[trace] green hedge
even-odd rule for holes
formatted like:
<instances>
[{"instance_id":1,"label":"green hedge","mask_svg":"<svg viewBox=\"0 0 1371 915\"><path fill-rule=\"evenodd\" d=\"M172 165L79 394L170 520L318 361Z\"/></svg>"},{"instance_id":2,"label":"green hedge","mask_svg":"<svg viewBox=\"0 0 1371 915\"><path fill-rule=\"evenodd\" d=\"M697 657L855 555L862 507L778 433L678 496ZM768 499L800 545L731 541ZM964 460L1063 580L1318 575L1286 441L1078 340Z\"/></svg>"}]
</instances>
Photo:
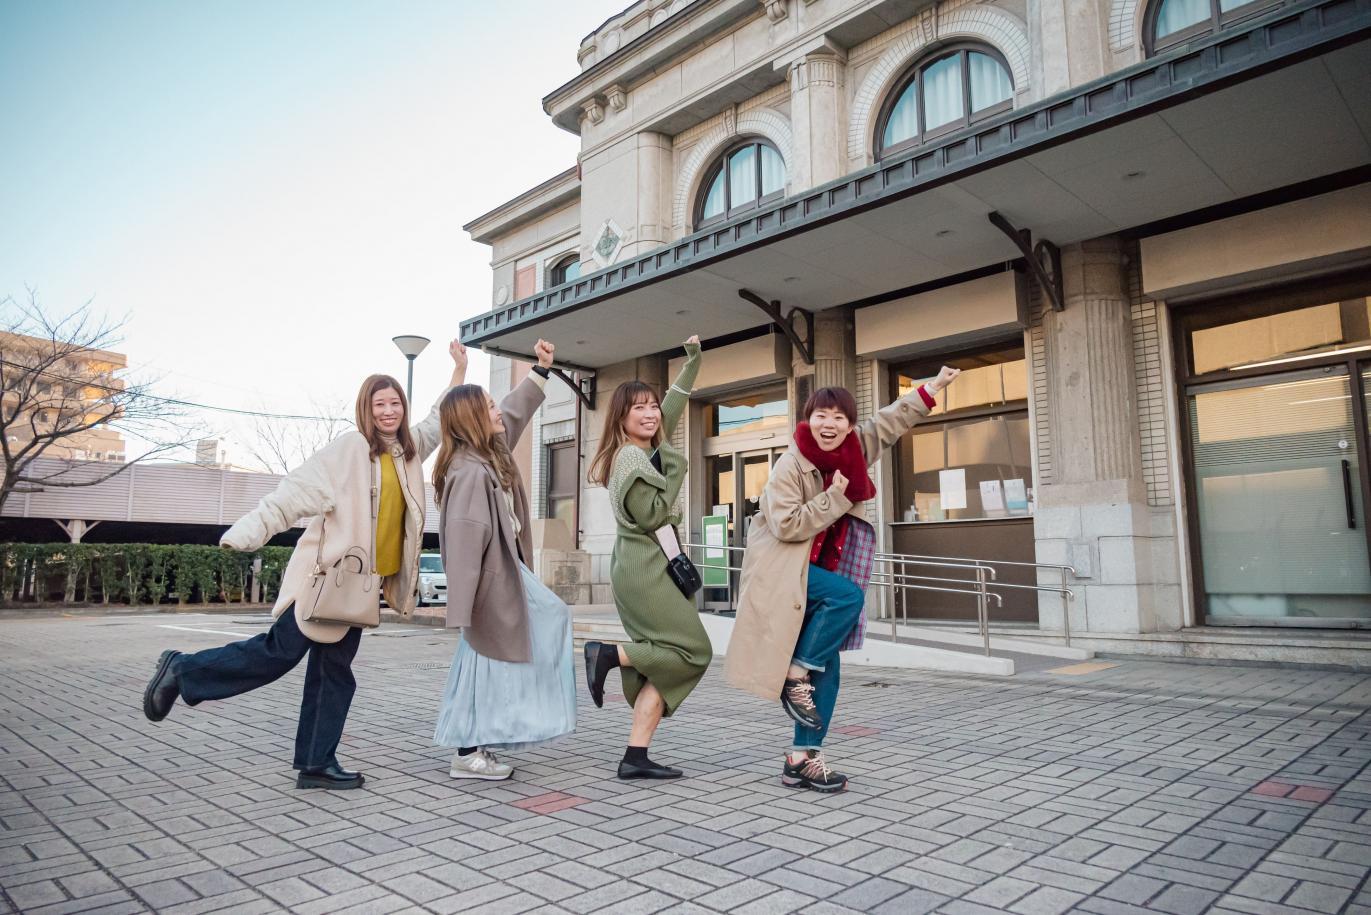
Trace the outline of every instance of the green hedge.
<instances>
[{"instance_id":1,"label":"green hedge","mask_svg":"<svg viewBox=\"0 0 1371 915\"><path fill-rule=\"evenodd\" d=\"M133 605L243 603L249 599L254 578L253 562L260 557L262 566L255 576L264 602L274 601L292 547L266 547L254 554L239 553L213 546L136 544L36 544L0 543L0 604L11 606L61 604L124 604Z\"/></svg>"}]
</instances>

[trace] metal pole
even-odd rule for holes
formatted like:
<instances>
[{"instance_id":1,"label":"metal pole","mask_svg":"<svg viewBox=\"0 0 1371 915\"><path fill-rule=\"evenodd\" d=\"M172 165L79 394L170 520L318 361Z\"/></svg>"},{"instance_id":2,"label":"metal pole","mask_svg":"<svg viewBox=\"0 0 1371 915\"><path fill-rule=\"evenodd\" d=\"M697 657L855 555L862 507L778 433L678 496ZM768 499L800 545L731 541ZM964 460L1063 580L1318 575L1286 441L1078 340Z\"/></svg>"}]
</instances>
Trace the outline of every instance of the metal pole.
<instances>
[{"instance_id":1,"label":"metal pole","mask_svg":"<svg viewBox=\"0 0 1371 915\"><path fill-rule=\"evenodd\" d=\"M406 389L406 402L409 403L412 401L412 390L413 368L415 357L407 355L408 371Z\"/></svg>"},{"instance_id":2,"label":"metal pole","mask_svg":"<svg viewBox=\"0 0 1371 915\"><path fill-rule=\"evenodd\" d=\"M1067 588L1067 569L1063 567L1059 569L1061 580L1062 592L1064 633L1066 646L1070 648L1071 642L1070 614L1072 594Z\"/></svg>"},{"instance_id":3,"label":"metal pole","mask_svg":"<svg viewBox=\"0 0 1371 915\"><path fill-rule=\"evenodd\" d=\"M985 656L990 656L991 652L988 619L988 605L985 570L978 566L976 570L978 586L978 620L983 640Z\"/></svg>"}]
</instances>

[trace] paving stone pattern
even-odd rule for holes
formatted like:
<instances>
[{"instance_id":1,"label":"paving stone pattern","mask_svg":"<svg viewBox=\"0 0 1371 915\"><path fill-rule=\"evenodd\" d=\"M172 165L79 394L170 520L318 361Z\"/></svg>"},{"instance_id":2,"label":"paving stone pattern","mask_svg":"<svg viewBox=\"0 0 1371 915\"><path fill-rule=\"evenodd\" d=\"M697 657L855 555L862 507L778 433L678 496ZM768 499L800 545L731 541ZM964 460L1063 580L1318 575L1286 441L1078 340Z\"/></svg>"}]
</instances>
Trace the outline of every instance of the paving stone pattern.
<instances>
[{"instance_id":1,"label":"paving stone pattern","mask_svg":"<svg viewBox=\"0 0 1371 915\"><path fill-rule=\"evenodd\" d=\"M829 759L853 777L850 790L834 797L786 790L777 777L789 730L778 708L727 688L716 665L676 718L665 723L652 755L688 771L677 783L620 783L612 777L629 725L622 702L595 710L581 686L579 731L556 746L507 756L519 769L506 783L455 782L447 776L448 753L431 742L435 710L455 641L447 631L391 628L364 637L356 666L359 689L340 756L370 778L360 792L296 791L288 764L304 668L253 694L192 709L180 705L158 726L143 719L139 697L161 648L203 649L230 639L214 632L261 631L261 617L149 615L0 621L0 912L469 912L1010 913L1371 913L1371 677L1347 672L1131 662L1077 677L1037 671L1009 679L856 668L848 674Z\"/></svg>"}]
</instances>

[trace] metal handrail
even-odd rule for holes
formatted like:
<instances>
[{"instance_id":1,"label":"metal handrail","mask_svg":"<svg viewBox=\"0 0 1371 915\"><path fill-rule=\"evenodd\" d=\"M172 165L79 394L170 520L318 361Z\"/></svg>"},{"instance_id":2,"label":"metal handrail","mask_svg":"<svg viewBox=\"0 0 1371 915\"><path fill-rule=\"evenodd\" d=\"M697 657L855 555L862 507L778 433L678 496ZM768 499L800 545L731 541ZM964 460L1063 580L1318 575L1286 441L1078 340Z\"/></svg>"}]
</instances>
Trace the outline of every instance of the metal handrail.
<instances>
[{"instance_id":1,"label":"metal handrail","mask_svg":"<svg viewBox=\"0 0 1371 915\"><path fill-rule=\"evenodd\" d=\"M946 583L964 583L959 579L951 579L928 576L908 575L894 571L892 554L874 554L873 563L889 564L893 568L878 574L873 568L872 583L892 589L917 590L974 595L977 599L978 623L985 655L989 656L991 652L988 613L988 601L993 598L999 607L1003 605L1003 596L988 592L986 573L995 574L988 566L978 566L977 571L977 587L973 589L949 588L923 584L909 584L913 581L934 581ZM909 559L899 556L900 565L916 565L946 568L969 568L966 564L929 559ZM688 542L684 542L680 545L686 549L744 552L746 547ZM891 640L898 643L899 638L898 627L899 621L891 615ZM739 566L711 564L710 568L734 572L742 572Z\"/></svg>"},{"instance_id":2,"label":"metal handrail","mask_svg":"<svg viewBox=\"0 0 1371 915\"><path fill-rule=\"evenodd\" d=\"M933 557L920 554L908 554L912 557L923 558L934 558L953 563L959 563L958 567L973 568L984 565L993 566L1010 566L1024 568L1044 569L1056 571L1061 577L1061 587L1053 587L1038 585L1025 585L995 582L988 586L994 588L1009 588L1061 594L1063 604L1063 633L1066 646L1071 647L1071 633L1070 612L1075 593L1068 587L1068 573L1073 579L1078 574L1072 565L1044 563L1036 563L1002 560L983 560L955 557ZM881 554L893 556L906 554Z\"/></svg>"}]
</instances>

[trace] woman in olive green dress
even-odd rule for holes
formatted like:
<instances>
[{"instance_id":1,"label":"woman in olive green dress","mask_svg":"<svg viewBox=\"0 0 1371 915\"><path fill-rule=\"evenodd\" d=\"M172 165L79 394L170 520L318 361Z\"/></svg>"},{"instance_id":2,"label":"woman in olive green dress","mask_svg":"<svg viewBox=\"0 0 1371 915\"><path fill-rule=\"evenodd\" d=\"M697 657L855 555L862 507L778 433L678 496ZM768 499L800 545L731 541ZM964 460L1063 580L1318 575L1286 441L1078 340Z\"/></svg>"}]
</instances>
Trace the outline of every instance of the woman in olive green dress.
<instances>
[{"instance_id":1,"label":"woman in olive green dress","mask_svg":"<svg viewBox=\"0 0 1371 915\"><path fill-rule=\"evenodd\" d=\"M585 647L588 686L597 708L602 706L605 677L612 668L620 667L625 699L633 708L633 723L626 753L617 770L620 778L677 778L682 771L652 762L646 750L663 716L672 715L700 680L713 657L710 642L693 601L685 597L668 575L666 555L654 534L661 527L680 524L677 502L687 469L686 457L667 442L685 408L701 362L698 336L685 342L686 363L660 405L653 389L639 381L624 382L614 391L599 447L591 464L590 481L607 487L618 528L611 564L611 578L619 616L632 642L622 646L589 641Z\"/></svg>"}]
</instances>

